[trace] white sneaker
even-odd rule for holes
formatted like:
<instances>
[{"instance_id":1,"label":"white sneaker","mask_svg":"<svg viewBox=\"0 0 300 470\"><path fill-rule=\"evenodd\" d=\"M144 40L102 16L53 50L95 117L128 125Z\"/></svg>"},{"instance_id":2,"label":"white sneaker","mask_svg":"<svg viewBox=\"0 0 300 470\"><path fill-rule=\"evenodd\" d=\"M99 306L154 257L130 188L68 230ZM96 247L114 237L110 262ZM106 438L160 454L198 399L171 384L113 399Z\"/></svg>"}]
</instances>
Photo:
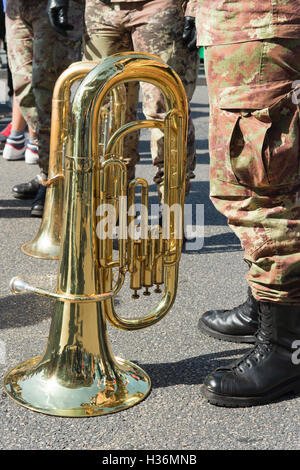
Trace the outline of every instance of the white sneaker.
<instances>
[{"instance_id":1,"label":"white sneaker","mask_svg":"<svg viewBox=\"0 0 300 470\"><path fill-rule=\"evenodd\" d=\"M25 155L25 162L28 164L37 164L39 159L39 157L37 149L34 147L30 147L29 144L26 148Z\"/></svg>"},{"instance_id":2,"label":"white sneaker","mask_svg":"<svg viewBox=\"0 0 300 470\"><path fill-rule=\"evenodd\" d=\"M25 149L25 138L20 141L20 139L17 144L16 141L9 138L7 138L6 143L4 147L3 154L3 158L6 160L11 160L11 161L24 159Z\"/></svg>"}]
</instances>

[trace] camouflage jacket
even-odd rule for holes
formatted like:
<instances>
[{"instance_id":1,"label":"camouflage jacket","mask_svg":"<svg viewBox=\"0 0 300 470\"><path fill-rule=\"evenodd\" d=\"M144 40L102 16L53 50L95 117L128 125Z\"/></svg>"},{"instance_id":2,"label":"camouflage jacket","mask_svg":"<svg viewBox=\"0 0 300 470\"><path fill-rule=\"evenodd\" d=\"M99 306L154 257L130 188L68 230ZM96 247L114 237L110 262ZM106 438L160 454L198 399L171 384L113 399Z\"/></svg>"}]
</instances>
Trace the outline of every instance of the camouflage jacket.
<instances>
[{"instance_id":1,"label":"camouflage jacket","mask_svg":"<svg viewBox=\"0 0 300 470\"><path fill-rule=\"evenodd\" d=\"M198 0L196 9L194 7L198 34L197 42L198 46L209 45L227 44L274 38L296 38L300 39L300 0L295 0Z\"/></svg>"}]
</instances>

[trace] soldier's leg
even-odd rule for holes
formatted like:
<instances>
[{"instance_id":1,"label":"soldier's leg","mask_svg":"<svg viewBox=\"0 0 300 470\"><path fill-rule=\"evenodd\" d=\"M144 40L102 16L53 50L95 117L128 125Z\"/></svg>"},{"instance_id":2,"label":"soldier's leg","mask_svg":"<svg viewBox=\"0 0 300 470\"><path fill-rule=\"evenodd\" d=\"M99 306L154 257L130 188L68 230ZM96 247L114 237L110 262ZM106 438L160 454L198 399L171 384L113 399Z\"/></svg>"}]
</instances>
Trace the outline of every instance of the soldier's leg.
<instances>
[{"instance_id":1,"label":"soldier's leg","mask_svg":"<svg viewBox=\"0 0 300 470\"><path fill-rule=\"evenodd\" d=\"M282 155L282 166L278 174L285 170L284 162L289 161L282 152L284 148L290 159L297 146L297 127L291 127L290 137L279 126L287 125L281 117L279 125L276 121L276 107L272 110L272 119L269 115L272 109L265 107L290 91L293 80L297 78L297 43L293 43L289 55L278 42L251 42L207 49L207 75L211 105L210 120L211 188L212 199L218 209L228 217L229 222L240 238L246 251L245 258L250 266L248 277L253 289L265 289L260 280L266 277L268 272L276 273L266 265L267 258L261 256L263 249L275 245L269 237L277 232L269 226L272 219L272 206L277 203L275 198L267 211L261 207L262 201L267 201L268 191L285 191L286 187L277 188L269 178L274 169L270 165L270 148L267 142L272 139L271 146L278 145L278 149L272 147L272 157L275 162L274 155ZM201 331L218 338L233 341L253 341L258 319L257 302L249 291L248 300L239 307L228 310L208 311L199 319L199 327ZM290 114L290 120L295 119L285 103L293 103L289 97L277 106ZM285 220L287 215L278 206L276 224L280 227L279 219ZM273 292L273 282L270 278L266 283L268 290ZM258 181L249 180L250 168ZM275 259L276 248L273 246L274 254L269 261ZM266 173L265 168L268 174L264 181L259 181ZM288 69L283 66L287 63L291 64ZM281 279L277 272L275 279ZM258 256L259 262L253 261ZM294 191L292 185L288 190Z\"/></svg>"},{"instance_id":2,"label":"soldier's leg","mask_svg":"<svg viewBox=\"0 0 300 470\"><path fill-rule=\"evenodd\" d=\"M32 87L32 68L33 46L33 32L27 22L24 10L21 1L7 0L6 5L6 32L7 38L8 58L12 74L14 91L16 99L19 105L22 114L25 120L34 133L36 129L37 123L37 112L35 104L35 100Z\"/></svg>"},{"instance_id":3,"label":"soldier's leg","mask_svg":"<svg viewBox=\"0 0 300 470\"><path fill-rule=\"evenodd\" d=\"M210 129L211 182L210 189L212 202L228 219L229 224L240 238L250 269L247 277L256 300L286 303L300 303L299 266L297 259L300 247L299 230L300 218L299 189L300 185L299 164L299 106L293 99L293 84L300 76L300 41L292 40L286 43L282 41L266 41L227 46L228 53L218 46L207 48L208 62L207 73L211 106ZM231 72L226 78L228 86L224 86L224 77L226 73L225 60ZM248 58L243 75L241 75L243 57ZM260 57L264 57L264 63L262 68Z\"/></svg>"},{"instance_id":4,"label":"soldier's leg","mask_svg":"<svg viewBox=\"0 0 300 470\"><path fill-rule=\"evenodd\" d=\"M30 136L35 139L38 118L32 86L32 68L33 46L33 32L29 22L27 20L28 6L24 9L22 2L18 0L7 0L6 5L6 27L8 56L13 80L14 96L18 103L22 114L30 130ZM13 196L17 198L26 198L33 199L37 194L39 187L38 181L35 177L31 182L16 185L12 188Z\"/></svg>"},{"instance_id":5,"label":"soldier's leg","mask_svg":"<svg viewBox=\"0 0 300 470\"><path fill-rule=\"evenodd\" d=\"M132 36L135 50L144 51L158 55L178 73L184 85L188 100L191 100L195 89L199 63L198 50L189 51L182 40L182 36L184 17L181 2L153 0L144 4L143 10L137 11L131 22L135 27ZM161 92L151 84L142 83L143 95L143 110L147 118L151 119L164 118L165 104ZM154 180L157 184L160 196L163 188L163 137L162 132L156 129L152 132L151 147L152 158L157 170ZM195 159L195 132L193 123L189 112L187 152L187 172L186 191L190 190L190 179L194 177Z\"/></svg>"},{"instance_id":6,"label":"soldier's leg","mask_svg":"<svg viewBox=\"0 0 300 470\"><path fill-rule=\"evenodd\" d=\"M70 21L74 27L73 31L68 33L68 37L66 38L55 32L50 25L45 7L45 2L41 2L37 0L32 0L28 14L33 33L33 58L32 87L38 116L37 127L37 133L39 152L39 165L42 174L48 175L50 140L52 96L55 83L60 74L72 63L81 59L81 46L83 22L83 5L79 2L70 2ZM40 217L43 215L43 211L46 191L44 186L40 185L39 190L33 203L30 215ZM22 0L24 7L28 8L26 0Z\"/></svg>"},{"instance_id":7,"label":"soldier's leg","mask_svg":"<svg viewBox=\"0 0 300 470\"><path fill-rule=\"evenodd\" d=\"M114 54L133 50L131 36L124 26L124 20L127 14L127 9L128 4L121 5L122 9L118 9L119 4L105 4L101 2L98 3L91 0L86 0L85 19L85 28L83 48L84 60L100 60ZM128 135L124 140L124 158L127 168L128 181L134 179L135 175L135 165L139 160L138 147L139 133L135 132ZM128 122L136 120L136 109L138 102L139 84L136 82L132 82L127 85L126 120Z\"/></svg>"},{"instance_id":8,"label":"soldier's leg","mask_svg":"<svg viewBox=\"0 0 300 470\"><path fill-rule=\"evenodd\" d=\"M258 302L259 320L255 347L235 363L211 373L206 379L201 389L203 394L211 403L223 406L248 406L268 403L288 393L300 391L300 368L298 362L293 362L293 343L300 335L300 267L299 262L300 240L300 153L299 104L293 90L294 84L300 77L300 40L289 40L280 39L206 48L207 71L211 108L210 136L211 174L211 198L217 208L228 218L228 222L240 239L245 252L245 258L250 266L247 277L254 296Z\"/></svg>"},{"instance_id":9,"label":"soldier's leg","mask_svg":"<svg viewBox=\"0 0 300 470\"><path fill-rule=\"evenodd\" d=\"M32 1L36 13L32 17L32 25L34 37L33 48L33 63L32 84L38 115L38 123L37 128L39 147L40 160L39 164L43 172L48 173L50 139L51 119L52 95L55 83L60 74L72 63L81 59L81 47L83 23L83 5L79 2L70 2L70 8L69 21L74 27L74 32L69 32L67 38L55 32L50 25L46 11L44 2L37 0Z\"/></svg>"}]
</instances>

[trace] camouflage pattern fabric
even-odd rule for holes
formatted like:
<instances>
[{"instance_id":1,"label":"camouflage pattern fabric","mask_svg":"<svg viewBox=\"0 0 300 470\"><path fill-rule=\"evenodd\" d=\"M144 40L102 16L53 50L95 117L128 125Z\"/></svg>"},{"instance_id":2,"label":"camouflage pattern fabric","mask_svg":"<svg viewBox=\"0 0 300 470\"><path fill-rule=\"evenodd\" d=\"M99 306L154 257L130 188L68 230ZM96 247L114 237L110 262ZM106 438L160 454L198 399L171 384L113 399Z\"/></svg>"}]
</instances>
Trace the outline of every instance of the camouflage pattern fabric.
<instances>
[{"instance_id":1,"label":"camouflage pattern fabric","mask_svg":"<svg viewBox=\"0 0 300 470\"><path fill-rule=\"evenodd\" d=\"M199 46L227 44L277 38L300 38L300 4L299 0L258 0L254 1L244 0L198 0L196 21L198 37L197 43Z\"/></svg>"},{"instance_id":2,"label":"camouflage pattern fabric","mask_svg":"<svg viewBox=\"0 0 300 470\"><path fill-rule=\"evenodd\" d=\"M23 115L30 127L37 132L39 151L39 166L43 172L48 172L51 117L51 108L52 94L55 83L60 74L73 62L80 60L81 56L81 46L83 22L83 5L82 1L70 2L69 18L74 30L68 34L67 39L54 31L49 24L46 12L47 0L6 0L6 26L9 64L12 72L14 90Z\"/></svg>"},{"instance_id":3,"label":"camouflage pattern fabric","mask_svg":"<svg viewBox=\"0 0 300 470\"><path fill-rule=\"evenodd\" d=\"M195 16L194 14L198 5L198 0L184 0L180 3L182 3L183 8L185 8L185 12L186 16ZM115 3L145 3L153 0L103 0L102 3L106 4ZM162 0L161 2L162 8L163 6L164 0Z\"/></svg>"},{"instance_id":4,"label":"camouflage pattern fabric","mask_svg":"<svg viewBox=\"0 0 300 470\"><path fill-rule=\"evenodd\" d=\"M84 41L84 60L97 60L119 52L132 51L146 52L158 55L176 71L180 77L186 90L188 100L191 100L196 84L199 63L197 50L190 52L183 43L182 38L185 2L181 0L156 0L137 2L120 2L116 3L86 0L85 22L86 26ZM151 84L142 83L143 101L143 111L147 119L163 119L165 111L165 106L163 97L160 91ZM151 150L153 162L157 170L154 179L158 186L160 197L162 192L163 178L163 137L160 130L153 130L151 140ZM124 146L125 160L127 164L129 180L133 178L135 173L135 164L140 160L137 152L138 142L138 134L134 133L125 139ZM194 175L193 170L195 166L195 135L193 122L190 115L189 119L187 163L187 192L190 186L190 180ZM127 121L136 120L136 108L138 101L138 83L129 83L128 88L128 98Z\"/></svg>"},{"instance_id":5,"label":"camouflage pattern fabric","mask_svg":"<svg viewBox=\"0 0 300 470\"><path fill-rule=\"evenodd\" d=\"M254 297L258 300L300 305L300 155L299 92L300 66L300 39L274 39L247 42L239 44L209 46L205 48L205 60L210 102L210 122L209 141L211 162L210 173L210 196L216 208L228 218L228 223L239 238L245 253L245 259L250 267L247 277Z\"/></svg>"}]
</instances>

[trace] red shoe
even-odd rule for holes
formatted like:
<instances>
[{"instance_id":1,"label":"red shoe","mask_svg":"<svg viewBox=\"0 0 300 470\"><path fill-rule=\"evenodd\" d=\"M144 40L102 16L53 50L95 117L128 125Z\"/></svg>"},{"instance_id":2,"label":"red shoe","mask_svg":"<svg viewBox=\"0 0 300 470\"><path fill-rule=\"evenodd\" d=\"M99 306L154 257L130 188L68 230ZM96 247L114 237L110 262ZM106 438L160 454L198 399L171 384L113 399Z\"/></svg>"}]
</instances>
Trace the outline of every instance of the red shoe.
<instances>
[{"instance_id":1,"label":"red shoe","mask_svg":"<svg viewBox=\"0 0 300 470\"><path fill-rule=\"evenodd\" d=\"M11 121L0 133L0 140L1 142L5 142L7 138L10 134L12 126L12 125Z\"/></svg>"}]
</instances>

